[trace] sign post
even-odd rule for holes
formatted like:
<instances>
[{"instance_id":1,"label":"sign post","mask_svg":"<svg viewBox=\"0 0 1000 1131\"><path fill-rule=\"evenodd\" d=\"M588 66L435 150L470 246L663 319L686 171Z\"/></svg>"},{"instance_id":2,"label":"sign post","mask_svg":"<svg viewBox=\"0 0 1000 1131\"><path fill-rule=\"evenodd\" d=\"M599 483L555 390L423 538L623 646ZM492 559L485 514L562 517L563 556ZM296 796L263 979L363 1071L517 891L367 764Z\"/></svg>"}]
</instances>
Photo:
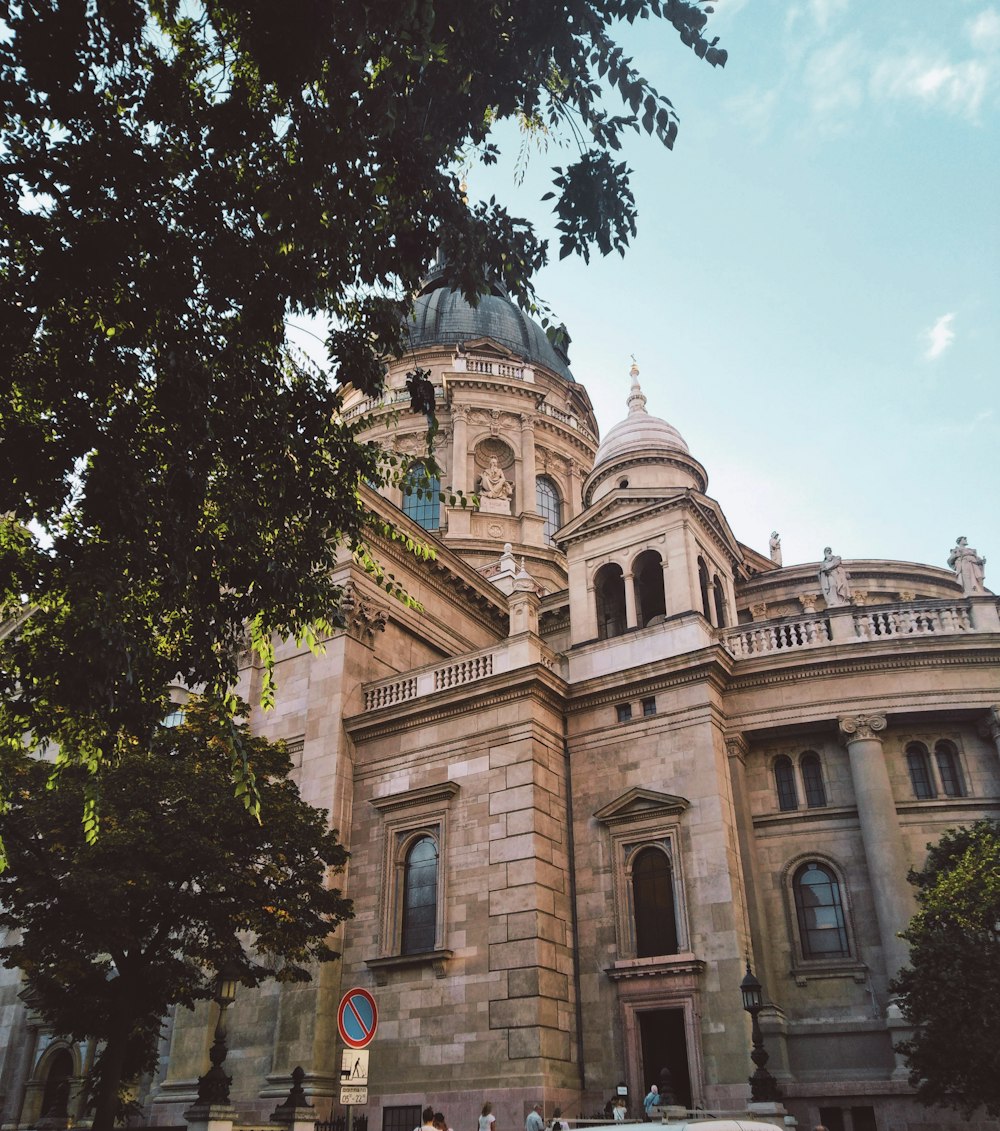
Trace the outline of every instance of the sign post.
<instances>
[{"instance_id":1,"label":"sign post","mask_svg":"<svg viewBox=\"0 0 1000 1131\"><path fill-rule=\"evenodd\" d=\"M340 1036L346 1046L342 1056L340 1098L340 1103L347 1107L346 1123L347 1131L352 1131L352 1106L368 1104L368 1092L369 1054L366 1048L376 1033L378 1022L378 1010L373 996L364 988L352 988L343 995L338 1010L338 1027Z\"/></svg>"}]
</instances>

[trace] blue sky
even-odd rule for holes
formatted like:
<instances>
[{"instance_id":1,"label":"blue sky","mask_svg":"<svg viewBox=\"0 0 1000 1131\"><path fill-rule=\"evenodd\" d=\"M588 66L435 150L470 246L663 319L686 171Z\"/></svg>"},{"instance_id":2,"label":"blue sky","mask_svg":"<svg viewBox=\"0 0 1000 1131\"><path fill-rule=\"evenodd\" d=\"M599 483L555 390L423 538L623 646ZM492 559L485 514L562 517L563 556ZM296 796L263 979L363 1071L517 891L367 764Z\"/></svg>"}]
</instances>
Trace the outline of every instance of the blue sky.
<instances>
[{"instance_id":1,"label":"blue sky","mask_svg":"<svg viewBox=\"0 0 1000 1131\"><path fill-rule=\"evenodd\" d=\"M770 530L781 531L785 564L819 559L826 544L846 558L882 557L942 565L959 534L989 557L987 583L1000 590L1000 413L998 379L1000 348L1000 5L971 0L892 0L876 4L859 0L721 0L710 25L730 54L725 70L708 68L682 47L670 30L646 21L622 34L628 53L678 110L681 134L671 154L646 137L629 142L627 150L639 212L639 235L625 259L553 262L539 278L539 290L571 331L571 367L594 401L602 433L623 416L631 354L637 357L649 411L673 422L710 473L709 493L720 501L738 538L765 551ZM513 184L517 137L506 136L510 161L496 170L471 169L469 196L499 195L545 230L551 219L540 199L556 166L573 158L569 146L531 154L522 187Z\"/></svg>"}]
</instances>

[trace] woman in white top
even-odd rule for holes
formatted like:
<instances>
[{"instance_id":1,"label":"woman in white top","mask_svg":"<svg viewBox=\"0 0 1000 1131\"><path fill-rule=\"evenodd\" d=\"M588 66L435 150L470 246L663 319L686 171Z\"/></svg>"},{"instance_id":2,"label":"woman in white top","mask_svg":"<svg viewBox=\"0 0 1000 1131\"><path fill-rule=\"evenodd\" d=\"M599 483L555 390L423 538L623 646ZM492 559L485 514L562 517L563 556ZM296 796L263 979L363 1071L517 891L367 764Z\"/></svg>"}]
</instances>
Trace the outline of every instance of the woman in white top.
<instances>
[{"instance_id":1,"label":"woman in white top","mask_svg":"<svg viewBox=\"0 0 1000 1131\"><path fill-rule=\"evenodd\" d=\"M478 1131L496 1131L495 1122L495 1117L492 1113L492 1106L491 1102L486 1102L483 1106L481 1114L478 1123Z\"/></svg>"}]
</instances>

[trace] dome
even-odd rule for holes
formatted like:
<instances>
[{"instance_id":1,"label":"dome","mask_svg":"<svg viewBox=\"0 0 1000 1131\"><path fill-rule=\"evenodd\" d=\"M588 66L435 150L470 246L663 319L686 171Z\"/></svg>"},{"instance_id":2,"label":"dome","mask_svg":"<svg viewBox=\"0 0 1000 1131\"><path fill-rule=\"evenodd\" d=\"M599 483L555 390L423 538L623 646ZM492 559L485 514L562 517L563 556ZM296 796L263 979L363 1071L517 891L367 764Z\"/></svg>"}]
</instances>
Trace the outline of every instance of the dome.
<instances>
[{"instance_id":1,"label":"dome","mask_svg":"<svg viewBox=\"0 0 1000 1131\"><path fill-rule=\"evenodd\" d=\"M603 464L627 454L654 454L664 451L689 453L688 445L674 426L659 418L648 414L646 407L646 396L642 393L638 380L638 367L634 364L631 371L632 385L627 402L629 411L627 417L610 429L601 442L595 458L594 470Z\"/></svg>"},{"instance_id":2,"label":"dome","mask_svg":"<svg viewBox=\"0 0 1000 1131\"><path fill-rule=\"evenodd\" d=\"M630 488L636 490L694 490L703 493L707 488L708 479L704 468L690 453L687 443L673 425L646 412L646 400L638 381L638 368L634 363L631 370L632 386L627 400L628 412L626 418L610 429L599 446L593 467L583 485L584 504L590 506L617 488Z\"/></svg>"},{"instance_id":3,"label":"dome","mask_svg":"<svg viewBox=\"0 0 1000 1131\"><path fill-rule=\"evenodd\" d=\"M555 348L542 329L497 288L491 293L482 296L477 307L473 308L460 293L439 285L432 289L427 285L415 300L413 319L408 323L409 345L414 349L435 345L455 345L487 337L531 363L543 366L569 381L574 381L566 353Z\"/></svg>"}]
</instances>

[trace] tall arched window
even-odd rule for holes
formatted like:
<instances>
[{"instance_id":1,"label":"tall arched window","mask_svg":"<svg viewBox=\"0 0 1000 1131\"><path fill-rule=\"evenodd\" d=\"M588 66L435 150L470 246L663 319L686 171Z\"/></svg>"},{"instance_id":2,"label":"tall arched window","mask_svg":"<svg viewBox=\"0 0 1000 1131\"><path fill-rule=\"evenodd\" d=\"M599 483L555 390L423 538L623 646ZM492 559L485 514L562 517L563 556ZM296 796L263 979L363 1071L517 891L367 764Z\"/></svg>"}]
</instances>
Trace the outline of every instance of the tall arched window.
<instances>
[{"instance_id":1,"label":"tall arched window","mask_svg":"<svg viewBox=\"0 0 1000 1131\"><path fill-rule=\"evenodd\" d=\"M674 893L670 861L665 852L658 848L648 847L638 852L632 866L632 885L637 957L647 957L677 953L678 947Z\"/></svg>"},{"instance_id":2,"label":"tall arched window","mask_svg":"<svg viewBox=\"0 0 1000 1131\"><path fill-rule=\"evenodd\" d=\"M831 869L817 862L809 862L800 867L793 878L793 891L803 958L825 958L849 956L848 939L839 882Z\"/></svg>"},{"instance_id":3,"label":"tall arched window","mask_svg":"<svg viewBox=\"0 0 1000 1131\"><path fill-rule=\"evenodd\" d=\"M725 600L724 587L718 575L714 575L712 587L717 627L725 627L726 623Z\"/></svg>"},{"instance_id":4,"label":"tall arched window","mask_svg":"<svg viewBox=\"0 0 1000 1131\"><path fill-rule=\"evenodd\" d=\"M627 625L626 616L624 577L620 566L614 563L610 563L601 567L595 578L595 591L599 639L605 639L624 634Z\"/></svg>"},{"instance_id":5,"label":"tall arched window","mask_svg":"<svg viewBox=\"0 0 1000 1131\"><path fill-rule=\"evenodd\" d=\"M909 773L915 796L919 799L932 799L936 796L936 792L930 766L927 750L921 743L910 743L906 749L906 754Z\"/></svg>"},{"instance_id":6,"label":"tall arched window","mask_svg":"<svg viewBox=\"0 0 1000 1131\"><path fill-rule=\"evenodd\" d=\"M819 757L815 752L807 751L801 756L800 765L807 808L825 807L827 803L821 765Z\"/></svg>"},{"instance_id":7,"label":"tall arched window","mask_svg":"<svg viewBox=\"0 0 1000 1131\"><path fill-rule=\"evenodd\" d=\"M51 1058L44 1088L40 1112L43 1118L47 1116L53 1119L68 1119L68 1108L74 1064L72 1054L64 1048L56 1051Z\"/></svg>"},{"instance_id":8,"label":"tall arched window","mask_svg":"<svg viewBox=\"0 0 1000 1131\"><path fill-rule=\"evenodd\" d=\"M942 792L949 797L961 797L966 795L966 789L957 753L953 745L945 740L940 740L935 745L935 758Z\"/></svg>"},{"instance_id":9,"label":"tall arched window","mask_svg":"<svg viewBox=\"0 0 1000 1131\"><path fill-rule=\"evenodd\" d=\"M699 583L703 613L706 619L711 621L709 594L709 576L707 567L703 558L699 556L697 560Z\"/></svg>"},{"instance_id":10,"label":"tall arched window","mask_svg":"<svg viewBox=\"0 0 1000 1131\"><path fill-rule=\"evenodd\" d=\"M440 480L435 476L430 476L423 462L417 461L412 464L408 470L404 481L402 508L405 513L426 530L435 531L440 528Z\"/></svg>"},{"instance_id":11,"label":"tall arched window","mask_svg":"<svg viewBox=\"0 0 1000 1131\"><path fill-rule=\"evenodd\" d=\"M538 514L544 518L543 534L546 542L552 543L555 531L559 529L562 524L561 513L561 500L555 484L552 479L546 476L538 476L536 480L536 506Z\"/></svg>"},{"instance_id":12,"label":"tall arched window","mask_svg":"<svg viewBox=\"0 0 1000 1131\"><path fill-rule=\"evenodd\" d=\"M633 565L633 581L636 600L637 621L639 627L645 627L656 617L666 615L662 560L655 550L647 550L638 555Z\"/></svg>"},{"instance_id":13,"label":"tall arched window","mask_svg":"<svg viewBox=\"0 0 1000 1131\"><path fill-rule=\"evenodd\" d=\"M434 950L436 941L438 873L438 856L437 845L431 836L422 836L413 843L407 851L404 868L403 907L400 952L405 955Z\"/></svg>"},{"instance_id":14,"label":"tall arched window","mask_svg":"<svg viewBox=\"0 0 1000 1131\"><path fill-rule=\"evenodd\" d=\"M780 811L792 811L798 808L797 792L793 765L789 757L782 755L775 759L773 767Z\"/></svg>"}]
</instances>

